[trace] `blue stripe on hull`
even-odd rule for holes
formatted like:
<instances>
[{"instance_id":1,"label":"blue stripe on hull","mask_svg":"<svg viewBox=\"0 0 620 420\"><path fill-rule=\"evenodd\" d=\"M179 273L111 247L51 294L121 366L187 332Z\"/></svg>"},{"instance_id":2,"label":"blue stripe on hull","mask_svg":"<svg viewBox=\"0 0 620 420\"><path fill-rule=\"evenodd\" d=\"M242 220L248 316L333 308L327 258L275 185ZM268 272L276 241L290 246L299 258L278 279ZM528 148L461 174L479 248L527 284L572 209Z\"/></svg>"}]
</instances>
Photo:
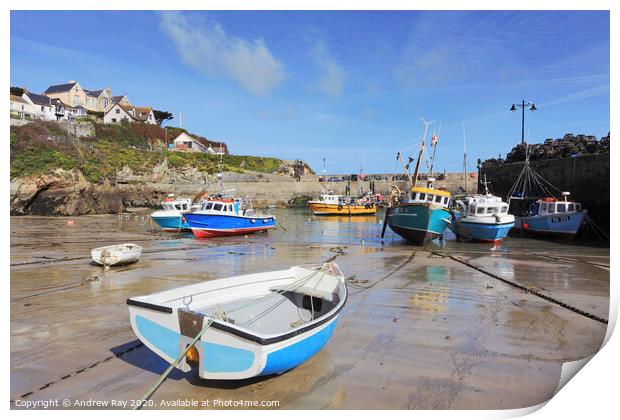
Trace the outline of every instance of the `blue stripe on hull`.
<instances>
[{"instance_id":1,"label":"blue stripe on hull","mask_svg":"<svg viewBox=\"0 0 620 420\"><path fill-rule=\"evenodd\" d=\"M151 216L154 221L163 229L173 229L178 230L176 229L190 230L190 225L182 221L182 216L171 216L159 217L155 216L155 217Z\"/></svg>"},{"instance_id":2,"label":"blue stripe on hull","mask_svg":"<svg viewBox=\"0 0 620 420\"><path fill-rule=\"evenodd\" d=\"M456 234L462 237L473 240L489 242L492 242L504 239L512 227L514 226L514 222L501 224L493 224L471 223L463 222L453 219L450 229Z\"/></svg>"},{"instance_id":3,"label":"blue stripe on hull","mask_svg":"<svg viewBox=\"0 0 620 420\"><path fill-rule=\"evenodd\" d=\"M210 214L185 213L184 215L190 228L198 229L215 230L220 230L243 229L263 227L275 227L275 219L273 216L265 217L256 217L252 218L248 217L233 216Z\"/></svg>"},{"instance_id":4,"label":"blue stripe on hull","mask_svg":"<svg viewBox=\"0 0 620 420\"><path fill-rule=\"evenodd\" d=\"M323 348L331 336L335 328L337 321L337 317L332 323L315 334L289 346L268 354L266 364L264 368L259 375L267 375L277 373L281 373L293 368L303 363L314 355Z\"/></svg>"},{"instance_id":5,"label":"blue stripe on hull","mask_svg":"<svg viewBox=\"0 0 620 420\"><path fill-rule=\"evenodd\" d=\"M523 229L525 232L530 231L538 233L573 235L577 233L582 224L586 214L585 212L573 212L575 213L555 214L535 216L520 217L517 226Z\"/></svg>"}]
</instances>

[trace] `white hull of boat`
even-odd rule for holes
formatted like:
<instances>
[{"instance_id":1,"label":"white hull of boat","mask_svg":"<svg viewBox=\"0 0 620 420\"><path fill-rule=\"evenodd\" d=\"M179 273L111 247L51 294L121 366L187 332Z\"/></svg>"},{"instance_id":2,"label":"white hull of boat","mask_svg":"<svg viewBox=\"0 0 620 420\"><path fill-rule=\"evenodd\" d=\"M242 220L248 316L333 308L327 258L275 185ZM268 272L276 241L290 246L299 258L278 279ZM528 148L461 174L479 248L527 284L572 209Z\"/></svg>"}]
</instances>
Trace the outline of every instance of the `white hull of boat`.
<instances>
[{"instance_id":1,"label":"white hull of boat","mask_svg":"<svg viewBox=\"0 0 620 420\"><path fill-rule=\"evenodd\" d=\"M128 299L131 325L136 335L146 346L171 364L207 325L212 320L195 346L198 357L198 373L201 378L233 380L282 373L303 363L324 347L332 334L347 297L347 292L344 277L335 263L322 265L298 266L285 270L241 276L204 282L150 295ZM178 366L183 372L191 369L185 357Z\"/></svg>"},{"instance_id":2,"label":"white hull of boat","mask_svg":"<svg viewBox=\"0 0 620 420\"><path fill-rule=\"evenodd\" d=\"M111 266L131 264L136 262L139 260L143 248L138 245L130 243L115 245L97 248L91 250L91 256L94 262L100 265L107 266Z\"/></svg>"}]
</instances>

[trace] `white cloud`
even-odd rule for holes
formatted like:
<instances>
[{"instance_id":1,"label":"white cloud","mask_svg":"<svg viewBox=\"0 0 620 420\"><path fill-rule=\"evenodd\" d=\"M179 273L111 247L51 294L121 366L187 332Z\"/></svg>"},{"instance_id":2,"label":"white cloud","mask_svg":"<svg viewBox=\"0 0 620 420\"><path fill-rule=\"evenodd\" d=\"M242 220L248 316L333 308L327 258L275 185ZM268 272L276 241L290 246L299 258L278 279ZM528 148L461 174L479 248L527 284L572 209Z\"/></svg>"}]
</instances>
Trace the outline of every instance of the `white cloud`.
<instances>
[{"instance_id":1,"label":"white cloud","mask_svg":"<svg viewBox=\"0 0 620 420\"><path fill-rule=\"evenodd\" d=\"M267 47L263 39L259 38L251 41L227 34L221 26L216 21L198 21L190 20L187 16L179 12L161 12L160 29L173 40L184 63L199 73L225 77L235 81L248 92L259 95L264 95L278 86L284 79L284 68L281 62L276 59Z\"/></svg>"},{"instance_id":2,"label":"white cloud","mask_svg":"<svg viewBox=\"0 0 620 420\"><path fill-rule=\"evenodd\" d=\"M312 58L315 62L319 69L318 88L319 91L327 95L334 97L340 96L342 92L345 76L345 72L342 68L330 55L323 39L319 39L310 52Z\"/></svg>"}]
</instances>

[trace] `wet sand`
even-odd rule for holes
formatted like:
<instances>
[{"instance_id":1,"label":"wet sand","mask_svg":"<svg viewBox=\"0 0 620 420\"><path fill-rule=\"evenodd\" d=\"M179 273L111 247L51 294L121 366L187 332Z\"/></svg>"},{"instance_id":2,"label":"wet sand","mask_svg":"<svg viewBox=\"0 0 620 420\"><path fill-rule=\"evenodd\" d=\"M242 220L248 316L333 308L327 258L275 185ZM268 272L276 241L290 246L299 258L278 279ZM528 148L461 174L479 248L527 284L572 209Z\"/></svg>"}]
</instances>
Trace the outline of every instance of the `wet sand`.
<instances>
[{"instance_id":1,"label":"wet sand","mask_svg":"<svg viewBox=\"0 0 620 420\"><path fill-rule=\"evenodd\" d=\"M380 237L382 217L314 218L303 210L275 210L281 227L267 234L199 241L191 236L152 231L145 215L84 216L75 218L11 217L11 399L14 409L17 401L53 400L138 400L168 365L136 340L129 324L126 298L201 281L241 274L286 268L292 265L324 261L333 256L349 280L350 297L332 337L325 348L305 364L282 375L247 381L221 382L200 380L194 372L184 374L176 369L152 397L156 408L178 399L278 401L281 409L495 409L528 407L548 400L556 389L562 362L584 358L598 351L607 327L595 318L607 319L609 303L609 250L510 237L499 250L492 252L488 245L454 241L452 236L424 248L409 246L389 231L382 245ZM145 246L139 263L106 272L90 263L90 248L129 241ZM514 287L463 262L556 300L558 304ZM569 308L593 315L588 317Z\"/></svg>"}]
</instances>

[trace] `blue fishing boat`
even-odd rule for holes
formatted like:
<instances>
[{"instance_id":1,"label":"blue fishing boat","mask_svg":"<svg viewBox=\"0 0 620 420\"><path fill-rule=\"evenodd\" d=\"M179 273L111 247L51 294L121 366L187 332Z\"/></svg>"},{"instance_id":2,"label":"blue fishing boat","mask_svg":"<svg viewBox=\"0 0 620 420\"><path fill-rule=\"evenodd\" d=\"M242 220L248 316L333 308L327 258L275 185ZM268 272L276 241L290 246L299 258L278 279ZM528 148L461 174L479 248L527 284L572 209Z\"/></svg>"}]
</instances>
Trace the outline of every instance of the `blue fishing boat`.
<instances>
[{"instance_id":1,"label":"blue fishing boat","mask_svg":"<svg viewBox=\"0 0 620 420\"><path fill-rule=\"evenodd\" d=\"M523 234L532 236L555 237L571 239L578 233L587 216L587 210L583 209L581 203L569 200L570 192L562 191L553 185L534 170L530 165L528 148L523 169L508 193L508 204L516 216L514 229Z\"/></svg>"},{"instance_id":2,"label":"blue fishing boat","mask_svg":"<svg viewBox=\"0 0 620 420\"><path fill-rule=\"evenodd\" d=\"M587 210L582 209L581 203L568 200L568 192L563 192L564 200L559 200L552 197L547 197L537 200L531 204L526 215L517 217L515 228L526 234L541 236L551 236L564 237L569 239L576 235L582 225L587 214Z\"/></svg>"},{"instance_id":3,"label":"blue fishing boat","mask_svg":"<svg viewBox=\"0 0 620 420\"><path fill-rule=\"evenodd\" d=\"M413 158L405 165L399 152L397 157L405 167L410 184L410 190L403 194L397 186L393 186L390 201L390 206L386 211L382 233L383 238L387 225L394 232L411 243L417 245L423 245L433 239L443 235L446 228L451 222L451 215L448 206L451 195L445 188L435 188L433 184L435 179L431 177L433 164L431 163L427 176L427 183L426 187L417 186L420 164L425 145L425 138L429 123L425 123L425 130L418 156L413 177L409 176L408 168ZM433 148L432 161L433 163L438 139L437 135L433 134L431 144Z\"/></svg>"},{"instance_id":4,"label":"blue fishing boat","mask_svg":"<svg viewBox=\"0 0 620 420\"><path fill-rule=\"evenodd\" d=\"M172 231L188 230L191 228L184 219L182 213L191 209L192 200L188 198L175 198L173 194L169 194L165 200L161 202L162 209L154 212L150 215L151 219L157 223L163 230Z\"/></svg>"},{"instance_id":5,"label":"blue fishing boat","mask_svg":"<svg viewBox=\"0 0 620 420\"><path fill-rule=\"evenodd\" d=\"M449 226L458 239L465 238L473 241L498 243L507 236L510 230L515 224L515 217L508 213L509 205L499 197L493 195L488 191L486 179L485 180L485 192L481 194L454 197L451 202L450 208L452 213L452 222Z\"/></svg>"},{"instance_id":6,"label":"blue fishing boat","mask_svg":"<svg viewBox=\"0 0 620 420\"><path fill-rule=\"evenodd\" d=\"M276 220L274 215L261 215L255 213L250 200L246 199L235 198L219 195L203 200L199 209L191 212L184 212L183 216L192 231L197 238L204 238L237 235L265 231L275 228Z\"/></svg>"}]
</instances>

